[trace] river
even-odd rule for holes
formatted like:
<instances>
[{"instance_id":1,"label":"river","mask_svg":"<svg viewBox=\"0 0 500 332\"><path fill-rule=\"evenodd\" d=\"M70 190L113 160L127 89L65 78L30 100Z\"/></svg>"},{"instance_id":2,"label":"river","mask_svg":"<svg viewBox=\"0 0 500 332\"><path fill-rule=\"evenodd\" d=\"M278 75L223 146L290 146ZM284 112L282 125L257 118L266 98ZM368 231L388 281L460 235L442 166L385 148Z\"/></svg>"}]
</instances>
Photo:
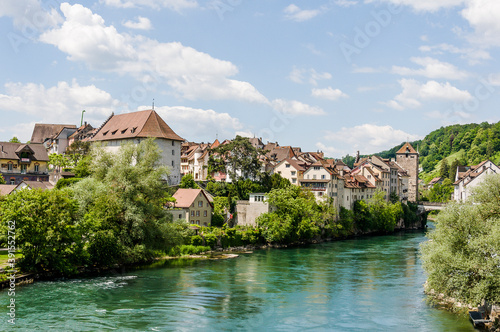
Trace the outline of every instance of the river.
<instances>
[{"instance_id":1,"label":"river","mask_svg":"<svg viewBox=\"0 0 500 332\"><path fill-rule=\"evenodd\" d=\"M426 303L422 288L425 278L418 252L420 243L425 240L425 232L413 232L376 237L369 237L321 244L298 248L261 250L232 259L211 261L183 260L162 262L153 267L117 275L59 281L40 282L16 289L16 326L8 324L6 315L0 318L0 329L36 331L98 331L107 330L130 331L232 331L236 330L269 331L474 331L467 318L433 308ZM1 304L8 303L7 293L0 292Z\"/></svg>"}]
</instances>

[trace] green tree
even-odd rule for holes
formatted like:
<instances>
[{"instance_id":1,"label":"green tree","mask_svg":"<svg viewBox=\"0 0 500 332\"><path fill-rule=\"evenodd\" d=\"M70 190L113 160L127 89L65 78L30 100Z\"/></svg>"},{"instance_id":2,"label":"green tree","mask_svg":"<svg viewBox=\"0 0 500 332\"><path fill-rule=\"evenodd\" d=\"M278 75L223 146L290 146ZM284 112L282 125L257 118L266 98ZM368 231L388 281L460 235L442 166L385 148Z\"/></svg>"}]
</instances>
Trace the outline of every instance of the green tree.
<instances>
[{"instance_id":1,"label":"green tree","mask_svg":"<svg viewBox=\"0 0 500 332\"><path fill-rule=\"evenodd\" d=\"M457 169L460 165L460 161L457 159L455 159L452 163L450 167L449 174L449 179L453 182L455 182L455 180Z\"/></svg>"},{"instance_id":2,"label":"green tree","mask_svg":"<svg viewBox=\"0 0 500 332\"><path fill-rule=\"evenodd\" d=\"M0 222L5 225L15 222L16 232L16 244L21 250L24 257L18 261L22 271L32 272L53 271L68 274L75 273L77 267L86 261L86 256L84 250L83 232L79 226L76 218L77 206L77 201L72 198L69 191L61 190L30 190L24 189L7 196L0 203Z\"/></svg>"},{"instance_id":3,"label":"green tree","mask_svg":"<svg viewBox=\"0 0 500 332\"><path fill-rule=\"evenodd\" d=\"M428 235L429 240L422 245L423 266L428 276L427 285L427 291L433 290L437 295L441 293L454 298L463 303L478 305L483 299L495 303L500 303L500 271L499 267L500 239L500 206L498 202L500 195L500 175L491 175L473 190L471 199L465 203L451 203L438 215L435 230Z\"/></svg>"},{"instance_id":4,"label":"green tree","mask_svg":"<svg viewBox=\"0 0 500 332\"><path fill-rule=\"evenodd\" d=\"M442 179L449 178L449 174L450 170L448 162L446 158L445 158L441 160L440 165L440 171L439 175Z\"/></svg>"},{"instance_id":5,"label":"green tree","mask_svg":"<svg viewBox=\"0 0 500 332\"><path fill-rule=\"evenodd\" d=\"M441 183L443 184L437 183L429 190L428 195L429 201L434 202L443 202L441 203L448 202L451 198L452 193L453 195L454 189L453 184L451 180L447 178Z\"/></svg>"},{"instance_id":6,"label":"green tree","mask_svg":"<svg viewBox=\"0 0 500 332\"><path fill-rule=\"evenodd\" d=\"M193 175L191 174L187 174L182 177L180 185L180 188L188 189L190 188L195 189L199 188L199 187L194 180Z\"/></svg>"},{"instance_id":7,"label":"green tree","mask_svg":"<svg viewBox=\"0 0 500 332\"><path fill-rule=\"evenodd\" d=\"M228 174L232 181L249 179L256 180L261 176L261 167L260 158L263 154L263 151L256 149L246 137L237 136L230 143L221 145L214 149L212 149L212 154L209 159L209 173L220 171Z\"/></svg>"},{"instance_id":8,"label":"green tree","mask_svg":"<svg viewBox=\"0 0 500 332\"><path fill-rule=\"evenodd\" d=\"M321 215L314 198L310 193L301 191L300 187L292 186L287 188L272 190L268 195L268 203L276 208L273 212L263 214L257 218L257 223L262 229L262 234L268 242L291 243L301 240L306 240L311 239L319 235L321 230L317 223L321 220Z\"/></svg>"},{"instance_id":9,"label":"green tree","mask_svg":"<svg viewBox=\"0 0 500 332\"><path fill-rule=\"evenodd\" d=\"M119 256L112 258L121 263L126 263L143 261L154 256L156 250L166 251L175 245L182 244L184 235L187 229L187 224L179 222L172 222L170 213L164 209L164 205L167 201L167 184L163 179L168 175L168 169L160 164L161 157L159 148L152 138L143 141L138 145L126 145L121 147L118 153L112 154L101 148L92 149L91 154L92 158L90 168L92 175L75 184L73 188L74 194L79 202L78 214L89 233L85 236L90 239L90 245L93 249L94 260L102 256L107 248L113 248L113 242L117 245Z\"/></svg>"},{"instance_id":10,"label":"green tree","mask_svg":"<svg viewBox=\"0 0 500 332\"><path fill-rule=\"evenodd\" d=\"M8 141L11 143L21 143L21 141L15 136Z\"/></svg>"},{"instance_id":11,"label":"green tree","mask_svg":"<svg viewBox=\"0 0 500 332\"><path fill-rule=\"evenodd\" d=\"M66 155L68 155L73 163L74 164L76 165L81 159L89 154L91 146L90 147L90 142L85 142L77 140L77 141L72 142L72 144L66 148Z\"/></svg>"},{"instance_id":12,"label":"green tree","mask_svg":"<svg viewBox=\"0 0 500 332\"><path fill-rule=\"evenodd\" d=\"M3 176L0 174L0 184L6 184L6 182Z\"/></svg>"}]
</instances>

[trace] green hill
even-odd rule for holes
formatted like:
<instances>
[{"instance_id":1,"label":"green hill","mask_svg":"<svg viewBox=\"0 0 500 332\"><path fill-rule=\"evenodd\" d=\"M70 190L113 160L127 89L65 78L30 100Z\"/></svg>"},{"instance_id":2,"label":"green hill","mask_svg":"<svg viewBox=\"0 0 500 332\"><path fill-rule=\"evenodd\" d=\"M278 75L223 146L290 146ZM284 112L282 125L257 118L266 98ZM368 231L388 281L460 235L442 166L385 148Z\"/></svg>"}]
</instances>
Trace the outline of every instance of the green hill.
<instances>
[{"instance_id":1,"label":"green hill","mask_svg":"<svg viewBox=\"0 0 500 332\"><path fill-rule=\"evenodd\" d=\"M484 122L480 124L453 125L437 129L426 136L423 140L410 142L414 148L419 150L420 154L420 164L422 172L420 177L425 180L437 176L445 175L447 177L454 178L454 171L458 165L475 165L486 159L489 159L498 164L500 161L500 122L491 124ZM384 158L395 158L395 154L401 147L404 143L401 144L389 150L376 154Z\"/></svg>"}]
</instances>

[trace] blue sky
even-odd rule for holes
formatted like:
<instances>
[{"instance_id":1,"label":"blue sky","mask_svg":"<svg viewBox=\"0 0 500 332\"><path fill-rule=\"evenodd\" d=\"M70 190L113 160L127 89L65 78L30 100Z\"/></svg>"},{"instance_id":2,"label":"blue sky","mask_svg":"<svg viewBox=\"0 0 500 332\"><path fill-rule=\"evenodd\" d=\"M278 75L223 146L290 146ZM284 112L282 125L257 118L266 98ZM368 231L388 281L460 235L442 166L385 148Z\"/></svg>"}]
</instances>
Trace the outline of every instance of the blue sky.
<instances>
[{"instance_id":1,"label":"blue sky","mask_svg":"<svg viewBox=\"0 0 500 332\"><path fill-rule=\"evenodd\" d=\"M240 135L262 137L264 141L277 141L282 145L301 146L303 151L324 151L327 156L338 157L360 150L362 154L380 152L404 141L422 138L431 131L450 123L499 122L500 81L499 54L500 38L500 0L351 0L310 1L246 0L117 0L73 1L5 0L0 9L0 126L0 142L16 136L23 141L29 140L35 123L63 123L79 125L83 109L85 120L98 127L113 111L117 114L150 108L154 98L156 110L179 135L191 141L206 142Z\"/></svg>"}]
</instances>

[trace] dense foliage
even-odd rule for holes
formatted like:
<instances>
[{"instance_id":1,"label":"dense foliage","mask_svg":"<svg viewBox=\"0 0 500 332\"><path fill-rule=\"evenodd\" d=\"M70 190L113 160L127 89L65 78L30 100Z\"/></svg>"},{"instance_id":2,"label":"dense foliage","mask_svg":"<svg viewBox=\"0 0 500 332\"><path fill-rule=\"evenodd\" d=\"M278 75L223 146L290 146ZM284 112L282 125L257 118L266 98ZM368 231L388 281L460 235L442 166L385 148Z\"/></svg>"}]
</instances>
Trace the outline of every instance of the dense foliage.
<instances>
[{"instance_id":1,"label":"dense foliage","mask_svg":"<svg viewBox=\"0 0 500 332\"><path fill-rule=\"evenodd\" d=\"M165 253L176 245L182 245L185 239L190 237L186 222L172 222L172 216L164 207L166 200L167 185L163 179L167 174L167 169L159 165L160 151L153 139L143 140L138 146L130 145L122 146L117 154L111 154L99 148L92 151L90 170L91 175L67 188L47 191L33 190L22 190L0 199L0 224L4 230L6 224L11 220L16 222L17 244L25 256L19 261L25 271L55 271L67 274L75 272L78 267L88 265L110 266L116 264L141 262Z\"/></svg>"},{"instance_id":2,"label":"dense foliage","mask_svg":"<svg viewBox=\"0 0 500 332\"><path fill-rule=\"evenodd\" d=\"M419 150L421 166L425 174L437 169L437 173L432 175L450 178L453 182L457 166L462 165L474 165L488 159L496 163L500 162L500 122L492 124L485 122L478 124L454 125L440 128L427 135L423 140L411 142L412 146ZM401 148L404 143L393 148L377 154L383 158L395 158L397 151ZM446 166L441 162L446 158Z\"/></svg>"},{"instance_id":3,"label":"dense foliage","mask_svg":"<svg viewBox=\"0 0 500 332\"><path fill-rule=\"evenodd\" d=\"M237 137L227 144L223 144L212 150L212 153L209 159L208 169L210 174L214 172L222 172L227 174L230 178L233 181L249 179L256 180L261 176L261 166L260 157L263 155L264 151L255 148L246 137L236 136Z\"/></svg>"},{"instance_id":4,"label":"dense foliage","mask_svg":"<svg viewBox=\"0 0 500 332\"><path fill-rule=\"evenodd\" d=\"M500 175L490 175L480 186L476 187L471 198L465 203L457 203L449 204L446 209L437 216L436 229L428 235L430 240L422 245L423 266L428 276L427 288L434 291L456 299L464 303L479 305L483 299L500 304Z\"/></svg>"},{"instance_id":5,"label":"dense foliage","mask_svg":"<svg viewBox=\"0 0 500 332\"><path fill-rule=\"evenodd\" d=\"M199 187L194 180L193 175L191 174L187 174L182 177L181 182L179 187L185 189L198 189Z\"/></svg>"}]
</instances>

